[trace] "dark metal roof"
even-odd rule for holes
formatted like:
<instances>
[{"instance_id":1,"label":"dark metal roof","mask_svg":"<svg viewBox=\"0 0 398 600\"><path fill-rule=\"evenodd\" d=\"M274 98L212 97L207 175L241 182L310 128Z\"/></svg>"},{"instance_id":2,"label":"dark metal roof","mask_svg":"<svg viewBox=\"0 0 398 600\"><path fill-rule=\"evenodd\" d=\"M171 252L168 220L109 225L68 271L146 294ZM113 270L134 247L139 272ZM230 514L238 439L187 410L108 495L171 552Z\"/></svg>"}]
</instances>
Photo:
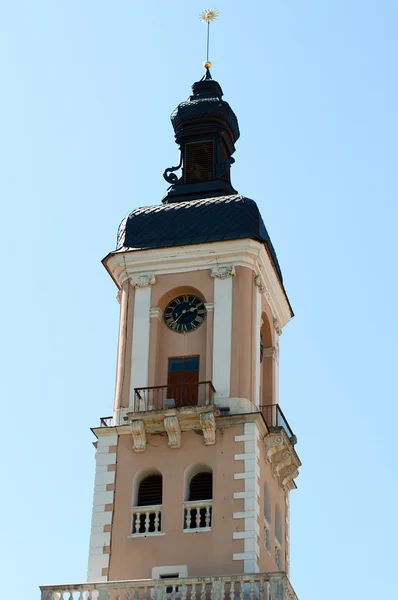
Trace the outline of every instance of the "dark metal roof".
<instances>
[{"instance_id":1,"label":"dark metal roof","mask_svg":"<svg viewBox=\"0 0 398 600\"><path fill-rule=\"evenodd\" d=\"M239 195L226 196L138 208L131 212L121 223L118 231L117 250L160 248L165 247L180 246L236 239L250 238L263 242L268 249L281 282L283 281L276 254L256 203L252 200Z\"/></svg>"}]
</instances>

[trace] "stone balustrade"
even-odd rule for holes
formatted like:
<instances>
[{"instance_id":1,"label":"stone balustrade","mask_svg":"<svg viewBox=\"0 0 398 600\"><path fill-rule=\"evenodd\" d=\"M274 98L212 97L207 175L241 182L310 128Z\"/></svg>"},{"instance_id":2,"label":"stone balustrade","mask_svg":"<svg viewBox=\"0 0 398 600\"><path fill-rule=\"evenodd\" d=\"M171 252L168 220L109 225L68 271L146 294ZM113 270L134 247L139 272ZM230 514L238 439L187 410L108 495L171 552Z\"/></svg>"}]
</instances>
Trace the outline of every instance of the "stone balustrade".
<instances>
[{"instance_id":1,"label":"stone balustrade","mask_svg":"<svg viewBox=\"0 0 398 600\"><path fill-rule=\"evenodd\" d=\"M132 507L132 536L136 537L141 536L145 536L149 534L159 534L161 531L161 513L162 505L149 505L151 506Z\"/></svg>"},{"instance_id":2,"label":"stone balustrade","mask_svg":"<svg viewBox=\"0 0 398 600\"><path fill-rule=\"evenodd\" d=\"M203 500L201 501L190 501L184 502L184 531L193 530L202 530L204 529L211 530L212 505L212 500Z\"/></svg>"},{"instance_id":3,"label":"stone balustrade","mask_svg":"<svg viewBox=\"0 0 398 600\"><path fill-rule=\"evenodd\" d=\"M183 578L169 578L165 579L90 583L73 584L50 586L41 586L41 600L177 600L231 600L298 600L286 574L281 572L253 574L211 577Z\"/></svg>"}]
</instances>

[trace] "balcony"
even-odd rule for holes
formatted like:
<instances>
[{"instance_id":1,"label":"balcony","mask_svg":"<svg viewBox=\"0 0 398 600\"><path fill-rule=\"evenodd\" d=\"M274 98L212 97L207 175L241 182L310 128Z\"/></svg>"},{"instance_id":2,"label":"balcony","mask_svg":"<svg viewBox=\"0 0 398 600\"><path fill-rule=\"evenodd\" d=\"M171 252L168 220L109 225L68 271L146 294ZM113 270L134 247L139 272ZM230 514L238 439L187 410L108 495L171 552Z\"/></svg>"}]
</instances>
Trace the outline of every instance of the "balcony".
<instances>
[{"instance_id":1,"label":"balcony","mask_svg":"<svg viewBox=\"0 0 398 600\"><path fill-rule=\"evenodd\" d=\"M132 507L132 532L131 537L145 537L149 535L159 535L161 532L161 513L162 505L149 505L151 506Z\"/></svg>"},{"instance_id":2,"label":"balcony","mask_svg":"<svg viewBox=\"0 0 398 600\"><path fill-rule=\"evenodd\" d=\"M134 388L134 412L140 412L158 410L163 410L171 408L176 408L212 405L215 391L212 382L206 380L205 382L176 384L141 388Z\"/></svg>"},{"instance_id":3,"label":"balcony","mask_svg":"<svg viewBox=\"0 0 398 600\"><path fill-rule=\"evenodd\" d=\"M281 428L284 430L292 445L294 445L297 443L297 439L292 430L279 405L280 404L273 404L271 405L263 405L259 407L263 415L268 428L273 429Z\"/></svg>"},{"instance_id":4,"label":"balcony","mask_svg":"<svg viewBox=\"0 0 398 600\"><path fill-rule=\"evenodd\" d=\"M212 500L203 500L201 501L188 501L184 502L184 525L183 530L186 532L211 531L212 505Z\"/></svg>"},{"instance_id":5,"label":"balcony","mask_svg":"<svg viewBox=\"0 0 398 600\"><path fill-rule=\"evenodd\" d=\"M168 578L164 580L144 580L70 584L50 586L41 586L41 600L147 600L151 598L155 600L173 600L177 599L186 600L216 600L240 598L240 600L298 600L286 574L282 571L273 573L232 575L225 575L216 577L206 576L194 578Z\"/></svg>"}]
</instances>

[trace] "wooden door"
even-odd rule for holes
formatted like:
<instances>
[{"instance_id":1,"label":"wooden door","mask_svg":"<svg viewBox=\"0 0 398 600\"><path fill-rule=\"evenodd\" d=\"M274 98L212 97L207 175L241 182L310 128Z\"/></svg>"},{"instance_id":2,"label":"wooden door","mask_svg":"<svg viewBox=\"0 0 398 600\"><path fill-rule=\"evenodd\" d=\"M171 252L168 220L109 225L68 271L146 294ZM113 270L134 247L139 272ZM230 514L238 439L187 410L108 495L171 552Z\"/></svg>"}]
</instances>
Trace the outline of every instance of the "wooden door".
<instances>
[{"instance_id":1,"label":"wooden door","mask_svg":"<svg viewBox=\"0 0 398 600\"><path fill-rule=\"evenodd\" d=\"M169 358L168 375L168 398L174 398L177 407L184 406L196 406L198 402L199 363L199 356L192 356L190 357Z\"/></svg>"}]
</instances>

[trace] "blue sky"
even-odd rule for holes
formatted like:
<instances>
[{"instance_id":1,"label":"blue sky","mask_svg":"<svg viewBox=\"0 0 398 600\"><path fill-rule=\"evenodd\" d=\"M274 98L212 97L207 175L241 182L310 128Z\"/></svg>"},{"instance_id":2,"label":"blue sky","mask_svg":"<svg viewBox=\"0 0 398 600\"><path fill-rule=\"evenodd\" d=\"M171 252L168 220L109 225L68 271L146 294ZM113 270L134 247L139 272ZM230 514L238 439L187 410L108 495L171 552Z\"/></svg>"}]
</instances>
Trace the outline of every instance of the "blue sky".
<instances>
[{"instance_id":1,"label":"blue sky","mask_svg":"<svg viewBox=\"0 0 398 600\"><path fill-rule=\"evenodd\" d=\"M241 133L232 175L235 188L258 202L281 264L287 290L297 317L286 327L281 340L281 404L299 439L297 448L304 465L291 501L291 580L301 600L393 597L398 529L396 520L397 474L395 439L397 418L396 367L397 316L396 305L397 140L398 136L396 59L398 6L394 0L217 1L220 17L214 26L211 53L214 75L239 118ZM94 469L91 427L112 411L118 319L116 289L99 261L115 246L117 226L128 211L139 206L158 203L167 187L161 173L178 158L168 114L190 93L190 85L201 76L205 50L205 30L197 15L206 6L196 0L184 3L87 0L1 0L0 5L1 118L0 161L2 276L1 366L0 391L3 404L3 490L1 496L3 535L3 595L23 594L26 598L39 597L38 584L85 580Z\"/></svg>"}]
</instances>

